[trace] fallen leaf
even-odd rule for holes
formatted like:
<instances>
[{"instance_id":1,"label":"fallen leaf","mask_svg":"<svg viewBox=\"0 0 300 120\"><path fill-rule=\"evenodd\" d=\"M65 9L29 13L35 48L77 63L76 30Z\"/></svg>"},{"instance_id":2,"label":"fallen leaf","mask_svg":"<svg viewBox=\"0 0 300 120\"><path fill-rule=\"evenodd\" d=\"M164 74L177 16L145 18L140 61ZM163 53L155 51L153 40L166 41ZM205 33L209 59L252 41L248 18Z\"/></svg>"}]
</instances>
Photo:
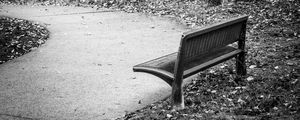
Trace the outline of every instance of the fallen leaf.
<instances>
[{"instance_id":1,"label":"fallen leaf","mask_svg":"<svg viewBox=\"0 0 300 120\"><path fill-rule=\"evenodd\" d=\"M216 93L217 91L216 90L212 90L211 93Z\"/></svg>"},{"instance_id":2,"label":"fallen leaf","mask_svg":"<svg viewBox=\"0 0 300 120\"><path fill-rule=\"evenodd\" d=\"M296 65L298 63L295 61L290 60L286 61L287 63L287 65L293 66L291 65Z\"/></svg>"},{"instance_id":3,"label":"fallen leaf","mask_svg":"<svg viewBox=\"0 0 300 120\"><path fill-rule=\"evenodd\" d=\"M242 104L247 103L245 101L240 98L239 98L237 102L241 103Z\"/></svg>"},{"instance_id":4,"label":"fallen leaf","mask_svg":"<svg viewBox=\"0 0 300 120\"><path fill-rule=\"evenodd\" d=\"M245 80L250 81L254 80L255 79L251 76L250 76Z\"/></svg>"},{"instance_id":5,"label":"fallen leaf","mask_svg":"<svg viewBox=\"0 0 300 120\"><path fill-rule=\"evenodd\" d=\"M255 65L250 65L249 68L252 69L258 67Z\"/></svg>"},{"instance_id":6,"label":"fallen leaf","mask_svg":"<svg viewBox=\"0 0 300 120\"><path fill-rule=\"evenodd\" d=\"M237 90L235 90L229 93L233 94L237 93Z\"/></svg>"},{"instance_id":7,"label":"fallen leaf","mask_svg":"<svg viewBox=\"0 0 300 120\"><path fill-rule=\"evenodd\" d=\"M171 118L173 116L169 114L165 115L168 117L166 118Z\"/></svg>"}]
</instances>

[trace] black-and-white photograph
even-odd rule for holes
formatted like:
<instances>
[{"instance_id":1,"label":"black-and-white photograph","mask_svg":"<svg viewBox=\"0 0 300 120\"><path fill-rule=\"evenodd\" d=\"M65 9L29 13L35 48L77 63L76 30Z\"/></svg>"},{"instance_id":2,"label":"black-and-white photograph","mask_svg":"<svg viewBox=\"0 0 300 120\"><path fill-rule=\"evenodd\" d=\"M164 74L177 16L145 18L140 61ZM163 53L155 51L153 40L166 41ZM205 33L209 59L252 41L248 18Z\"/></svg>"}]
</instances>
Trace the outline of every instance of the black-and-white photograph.
<instances>
[{"instance_id":1,"label":"black-and-white photograph","mask_svg":"<svg viewBox=\"0 0 300 120\"><path fill-rule=\"evenodd\" d=\"M0 0L0 120L300 120L300 0L294 0Z\"/></svg>"}]
</instances>

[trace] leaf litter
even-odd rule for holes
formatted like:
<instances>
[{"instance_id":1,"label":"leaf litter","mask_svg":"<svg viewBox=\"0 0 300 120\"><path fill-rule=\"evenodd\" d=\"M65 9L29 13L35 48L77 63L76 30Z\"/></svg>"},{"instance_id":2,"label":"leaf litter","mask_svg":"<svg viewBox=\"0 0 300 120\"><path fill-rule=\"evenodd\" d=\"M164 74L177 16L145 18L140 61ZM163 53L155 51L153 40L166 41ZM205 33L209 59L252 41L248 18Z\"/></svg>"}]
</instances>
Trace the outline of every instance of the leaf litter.
<instances>
[{"instance_id":1,"label":"leaf litter","mask_svg":"<svg viewBox=\"0 0 300 120\"><path fill-rule=\"evenodd\" d=\"M41 45L45 43L45 42L49 36L49 31L47 30L45 26L40 25L40 24L25 20L22 19L12 18L4 16L0 16L0 64L1 64L8 61L25 54L33 50L34 50Z\"/></svg>"},{"instance_id":2,"label":"leaf litter","mask_svg":"<svg viewBox=\"0 0 300 120\"><path fill-rule=\"evenodd\" d=\"M184 87L185 109L177 111L172 110L170 98L159 101L144 108L128 114L118 119L128 119L132 120L139 119L180 119L184 120L197 119L235 120L236 119L250 120L271 119L279 120L284 119L289 119L293 120L300 119L300 84L299 80L300 72L300 39L299 35L300 21L300 3L294 0L286 1L280 0L276 1L238 2L232 5L214 6L210 7L205 5L202 1L184 0L179 2L164 0L157 3L149 1L130 6L134 8L124 11L149 13L157 15L172 15L180 21L192 28L198 28L205 25L215 23L226 19L245 14L249 15L249 20L247 24L247 40L246 44L247 54L247 76L244 77L236 76L234 59L226 62L199 73L198 77ZM152 5L152 9L148 6Z\"/></svg>"}]
</instances>

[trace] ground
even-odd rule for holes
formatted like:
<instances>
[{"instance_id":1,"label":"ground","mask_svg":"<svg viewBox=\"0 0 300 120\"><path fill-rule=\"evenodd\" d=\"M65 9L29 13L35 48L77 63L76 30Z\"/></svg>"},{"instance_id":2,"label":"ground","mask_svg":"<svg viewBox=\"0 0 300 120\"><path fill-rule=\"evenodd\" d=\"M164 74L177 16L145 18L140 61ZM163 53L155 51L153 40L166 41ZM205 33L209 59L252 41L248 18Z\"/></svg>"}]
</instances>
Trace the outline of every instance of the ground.
<instances>
[{"instance_id":1,"label":"ground","mask_svg":"<svg viewBox=\"0 0 300 120\"><path fill-rule=\"evenodd\" d=\"M295 120L300 118L299 98L300 93L299 88L300 85L299 80L300 70L299 66L300 60L300 35L299 27L300 17L299 19L300 10L297 2L267 2L262 1L258 2L239 2L235 5L212 7L204 9L196 14L183 14L178 16L191 27L198 27L237 15L245 14L249 15L249 20L247 26L247 40L246 44L247 54L247 76L243 77L235 76L234 61L229 61L225 63L221 64L203 72L189 84L185 86L184 91L185 102L186 108L183 110L175 111L171 108L171 104L169 99L157 102L135 112L131 113L120 119L219 119L231 120L234 119L279 119L290 119ZM190 9L200 9L202 8L192 7ZM171 11L171 14L179 14Z\"/></svg>"},{"instance_id":2,"label":"ground","mask_svg":"<svg viewBox=\"0 0 300 120\"><path fill-rule=\"evenodd\" d=\"M180 37L182 32L186 31L185 26L178 24L171 18L131 13L108 9L99 9L68 6L38 6L16 5L1 5L1 15L34 21L46 27L50 32L49 37L46 42L35 49L21 56L8 61L0 65L0 119L28 118L33 119L112 119L122 116L129 111L133 111L141 108L149 104L167 97L170 93L170 88L166 83L151 75L135 73L132 71L132 67L140 62L172 52L178 48ZM152 44L153 40L157 40L156 44Z\"/></svg>"},{"instance_id":3,"label":"ground","mask_svg":"<svg viewBox=\"0 0 300 120\"><path fill-rule=\"evenodd\" d=\"M15 18L11 18L3 16L1 16L0 19L0 32L2 33L0 36L0 64L13 59L31 51L31 50L36 48L40 45L44 43L45 43L45 41L49 36L49 31L44 27L46 26L40 26L42 25L36 23L36 24L30 21Z\"/></svg>"},{"instance_id":4,"label":"ground","mask_svg":"<svg viewBox=\"0 0 300 120\"><path fill-rule=\"evenodd\" d=\"M249 20L247 26L247 40L246 44L247 52L247 76L242 77L235 75L234 64L233 60L224 63L202 72L188 84L184 88L184 93L186 109L178 111L172 110L169 98L159 101L134 112L130 113L119 119L224 119L228 120L237 119L293 119L300 119L299 101L300 95L300 81L299 83L300 70L299 66L300 60L300 33L299 29L300 15L299 2L295 1L281 2L283 1L267 2L262 1L256 2L239 2L233 5L216 6L206 6L198 1L189 1L175 2L167 1L155 2L148 1L136 3L132 2L118 8L128 12L139 12L164 16L175 16L177 20L191 28L198 28L205 25L221 21L228 18L245 14L249 15ZM109 7L110 3L103 6Z\"/></svg>"}]
</instances>

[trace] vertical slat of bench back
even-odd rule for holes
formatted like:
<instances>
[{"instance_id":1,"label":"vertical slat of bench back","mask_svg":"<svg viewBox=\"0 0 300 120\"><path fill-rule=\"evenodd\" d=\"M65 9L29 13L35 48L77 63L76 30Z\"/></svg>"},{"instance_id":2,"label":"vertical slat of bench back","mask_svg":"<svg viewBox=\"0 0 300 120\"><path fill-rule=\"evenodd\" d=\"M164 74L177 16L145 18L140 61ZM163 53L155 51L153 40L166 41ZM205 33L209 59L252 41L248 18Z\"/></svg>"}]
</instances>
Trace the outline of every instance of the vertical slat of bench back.
<instances>
[{"instance_id":1,"label":"vertical slat of bench back","mask_svg":"<svg viewBox=\"0 0 300 120\"><path fill-rule=\"evenodd\" d=\"M238 40L240 35L238 34L241 32L242 24L240 23L238 23L231 26L226 27L213 31L208 32L203 34L196 37L191 37L193 38L186 39L186 43L184 47L186 48L185 54L185 58L190 59L200 54L212 49L217 48L223 47Z\"/></svg>"},{"instance_id":2,"label":"vertical slat of bench back","mask_svg":"<svg viewBox=\"0 0 300 120\"><path fill-rule=\"evenodd\" d=\"M213 25L203 29L189 33L184 36L183 36L182 40L184 44L181 44L181 49L185 49L183 54L186 62L187 62L200 55L208 51L209 50L220 48L237 41L240 39L243 26L243 25L247 19L247 16L244 16Z\"/></svg>"}]
</instances>

